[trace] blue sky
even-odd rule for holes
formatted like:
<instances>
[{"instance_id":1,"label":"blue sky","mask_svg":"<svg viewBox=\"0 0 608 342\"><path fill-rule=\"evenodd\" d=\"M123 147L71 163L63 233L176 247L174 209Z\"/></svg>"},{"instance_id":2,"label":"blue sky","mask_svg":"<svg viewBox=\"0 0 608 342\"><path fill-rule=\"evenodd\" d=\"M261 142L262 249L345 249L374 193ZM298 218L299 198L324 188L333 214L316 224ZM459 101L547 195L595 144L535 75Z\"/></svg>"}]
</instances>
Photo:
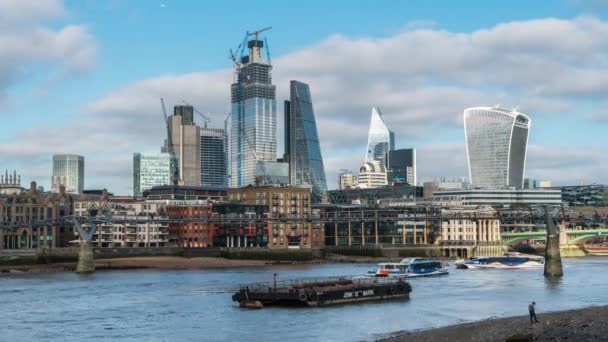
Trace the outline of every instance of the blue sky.
<instances>
[{"instance_id":1,"label":"blue sky","mask_svg":"<svg viewBox=\"0 0 608 342\"><path fill-rule=\"evenodd\" d=\"M362 160L371 105L379 105L396 134L398 147L418 147L420 179L467 176L460 116L466 106L501 104L529 113L533 120L527 174L532 177L550 179L559 184L578 182L605 182L602 135L606 127L605 101L599 96L606 85L606 44L603 36L605 11L604 2L567 0L551 2L510 1L506 2L470 1L258 1L254 7L247 1L214 2L200 1L67 1L43 0L30 3L16 0L1 0L0 38L22 37L19 48L0 47L0 56L9 56L0 67L0 168L17 169L24 177L48 186L51 153L75 152L86 155L86 187L106 187L118 193L130 193L130 159L133 151L156 150L163 137L158 97L164 96L171 105L185 98L203 111L211 111L216 127L220 125L227 107L231 65L227 53L239 43L245 31L272 25L273 29L267 34L275 67L275 82L282 102L292 77L310 83L317 114L329 185L335 184L335 172L342 167L357 169ZM577 83L575 88L562 89L570 74ZM510 76L528 78L523 84L509 80ZM484 62L477 67L466 62L468 58ZM491 66L493 58L499 60L495 69ZM394 68L394 76L384 66ZM496 50L496 57L487 55Z\"/></svg>"}]
</instances>

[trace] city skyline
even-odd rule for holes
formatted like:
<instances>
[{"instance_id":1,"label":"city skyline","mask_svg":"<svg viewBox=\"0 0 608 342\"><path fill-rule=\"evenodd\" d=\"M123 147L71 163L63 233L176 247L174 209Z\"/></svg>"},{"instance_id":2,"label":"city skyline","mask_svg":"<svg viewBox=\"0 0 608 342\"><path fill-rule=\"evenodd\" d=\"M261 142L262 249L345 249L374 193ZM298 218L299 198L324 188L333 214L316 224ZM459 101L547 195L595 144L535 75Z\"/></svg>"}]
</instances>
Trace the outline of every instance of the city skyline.
<instances>
[{"instance_id":1,"label":"city skyline","mask_svg":"<svg viewBox=\"0 0 608 342\"><path fill-rule=\"evenodd\" d=\"M189 4L169 3L162 9L142 2L113 9L100 5L42 0L39 11L28 14L17 6L3 12L11 16L10 25L0 35L20 35L24 46L33 46L35 34L22 23L46 30L65 44L51 43L44 52L33 49L13 49L14 63L0 66L0 111L2 118L15 117L19 120L5 120L0 130L0 166L21 171L25 183L32 179L49 189L50 155L63 152L83 155L87 159L86 188L107 188L117 193L130 194L132 151L157 151L158 139L165 132L157 98L165 96L169 107L186 99L202 110L212 112L211 127L221 127L230 102L227 87L231 82L231 63L226 57L227 48L234 48L243 32L272 24L273 30L268 33L273 60L273 83L278 85L276 100L289 99L285 83L294 78L311 85L315 92L315 112L328 180L334 180L340 168L358 169L361 162L361 134L365 134L370 106L378 103L399 140L395 145L414 147L418 152L419 181L437 177L460 177L467 174L465 146L462 137L461 112L466 107L499 104L534 114L535 128L531 135L525 177L552 180L555 185L607 182L603 145L591 139L600 133L605 119L600 98L605 85L600 76L605 69L600 57L606 52L603 45L608 27L601 10L565 1L550 9L532 6L525 15L477 4L475 20L467 23L453 21L443 12L460 13L456 5L443 3L453 11L439 11L396 4L412 14L368 30L354 26L363 11L372 17L389 17L396 10L387 3L371 8L348 9L348 16L333 25L320 25L311 32L300 32L288 25L287 10L278 4L271 12L232 28L207 30L198 26L190 34L223 31L215 35L204 33L205 44L184 44L179 28L170 28L153 40L141 41L143 55L121 46L114 33L98 13L107 13L119 28L126 23L116 20L119 14L139 15L137 22L143 31L156 25L161 17L169 23L188 12L196 12ZM149 57L153 51L162 55L170 52L173 44L181 44L181 55L174 58ZM582 58L575 51L583 51L586 63L577 66L570 62ZM516 51L514 62L499 58ZM122 29L124 41L138 41ZM3 70L29 70L25 76ZM447 49L454 52L442 57L434 53ZM550 58L554 53L564 55L564 61ZM339 6L330 4L326 10L329 14ZM282 114L278 111L278 127L282 127ZM281 156L283 145L279 142L276 153ZM400 61L399 51L409 56ZM276 139L283 142L281 128ZM491 11L502 14L487 17ZM321 6L313 1L310 8Z\"/></svg>"}]
</instances>

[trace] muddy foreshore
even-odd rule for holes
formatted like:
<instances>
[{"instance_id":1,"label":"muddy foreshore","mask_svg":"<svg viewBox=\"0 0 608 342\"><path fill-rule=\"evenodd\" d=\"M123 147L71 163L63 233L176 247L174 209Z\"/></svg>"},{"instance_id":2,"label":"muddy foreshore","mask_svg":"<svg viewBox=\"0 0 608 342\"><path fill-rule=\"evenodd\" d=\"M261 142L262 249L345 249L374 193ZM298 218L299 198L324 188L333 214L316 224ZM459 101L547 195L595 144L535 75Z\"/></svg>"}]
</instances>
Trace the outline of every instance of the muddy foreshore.
<instances>
[{"instance_id":1,"label":"muddy foreshore","mask_svg":"<svg viewBox=\"0 0 608 342\"><path fill-rule=\"evenodd\" d=\"M439 342L443 341L456 342L517 341L608 341L608 306L600 306L581 309L547 313L537 312L540 323L531 325L528 316L519 316L487 320L413 332L397 332L391 337L378 341L387 342Z\"/></svg>"},{"instance_id":2,"label":"muddy foreshore","mask_svg":"<svg viewBox=\"0 0 608 342\"><path fill-rule=\"evenodd\" d=\"M375 263L387 260L385 258L332 255L326 258L307 261L284 261L250 260L228 259L216 257L204 257L192 258L165 256L159 257L137 257L102 259L95 260L96 270L129 270L146 269L169 270L185 270L208 269L252 267L264 267L278 265L303 265L324 264L347 263ZM76 271L76 262L67 262L65 263L33 264L25 265L0 265L0 276L7 276L21 274L32 274Z\"/></svg>"}]
</instances>

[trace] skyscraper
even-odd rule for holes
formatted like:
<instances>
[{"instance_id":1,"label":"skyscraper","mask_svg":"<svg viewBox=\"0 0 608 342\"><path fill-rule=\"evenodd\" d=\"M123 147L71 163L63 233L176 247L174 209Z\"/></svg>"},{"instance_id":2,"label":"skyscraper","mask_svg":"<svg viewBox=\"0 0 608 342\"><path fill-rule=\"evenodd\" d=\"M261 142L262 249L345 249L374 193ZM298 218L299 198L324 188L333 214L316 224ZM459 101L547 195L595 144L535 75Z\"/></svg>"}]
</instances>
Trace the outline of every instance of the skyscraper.
<instances>
[{"instance_id":1,"label":"skyscraper","mask_svg":"<svg viewBox=\"0 0 608 342\"><path fill-rule=\"evenodd\" d=\"M248 54L234 59L235 63L236 79L231 88L231 101L232 105L230 163L231 170L230 187L239 188L255 184L257 164L262 161L275 161L277 148L276 127L276 89L271 80L271 71L272 67L268 58L263 61L261 51L264 46L264 41L258 40L256 34L254 40L247 40Z\"/></svg>"},{"instance_id":2,"label":"skyscraper","mask_svg":"<svg viewBox=\"0 0 608 342\"><path fill-rule=\"evenodd\" d=\"M405 183L410 185L415 186L417 182L416 167L416 149L396 149L388 152L387 168L389 184Z\"/></svg>"},{"instance_id":3,"label":"skyscraper","mask_svg":"<svg viewBox=\"0 0 608 342\"><path fill-rule=\"evenodd\" d=\"M366 161L378 160L386 167L387 166L386 159L388 151L394 150L394 134L387 126L383 119L382 114L378 108L373 107L372 110L366 155Z\"/></svg>"},{"instance_id":4,"label":"skyscraper","mask_svg":"<svg viewBox=\"0 0 608 342\"><path fill-rule=\"evenodd\" d=\"M224 142L225 138L224 129L206 128L200 128L200 157L201 165L200 184L202 187L221 188L226 188L226 179L225 150Z\"/></svg>"},{"instance_id":5,"label":"skyscraper","mask_svg":"<svg viewBox=\"0 0 608 342\"><path fill-rule=\"evenodd\" d=\"M175 170L177 162L174 156L168 153L150 153L144 154L138 153L134 153L133 158L133 194L136 196L141 196L143 192L157 186L168 185L172 185L174 181Z\"/></svg>"},{"instance_id":6,"label":"skyscraper","mask_svg":"<svg viewBox=\"0 0 608 342\"><path fill-rule=\"evenodd\" d=\"M529 129L531 124L529 117L514 110L510 110L493 107L477 107L464 110L465 139L469 164L470 181L474 187L492 189L499 189L507 187L523 188L526 153Z\"/></svg>"},{"instance_id":7,"label":"skyscraper","mask_svg":"<svg viewBox=\"0 0 608 342\"><path fill-rule=\"evenodd\" d=\"M313 201L320 201L324 192L327 191L327 187L325 174L319 139L309 86L307 84L297 81L290 81L290 101L286 101L285 110L285 127L286 143L285 150L286 158L289 163L289 178L291 186L297 186L308 185L312 187L312 191Z\"/></svg>"},{"instance_id":8,"label":"skyscraper","mask_svg":"<svg viewBox=\"0 0 608 342\"><path fill-rule=\"evenodd\" d=\"M175 106L174 109L175 114L169 117L169 131L171 135L171 149L163 148L162 151L173 151L177 160L178 165L178 178L185 186L199 186L201 178L200 143L200 127L194 124L192 116L192 106Z\"/></svg>"},{"instance_id":9,"label":"skyscraper","mask_svg":"<svg viewBox=\"0 0 608 342\"><path fill-rule=\"evenodd\" d=\"M59 188L61 185L65 186L66 192L71 193L82 193L84 189L84 157L82 156L70 154L58 154L53 156L53 171L51 183L51 191L54 192L59 193Z\"/></svg>"}]
</instances>

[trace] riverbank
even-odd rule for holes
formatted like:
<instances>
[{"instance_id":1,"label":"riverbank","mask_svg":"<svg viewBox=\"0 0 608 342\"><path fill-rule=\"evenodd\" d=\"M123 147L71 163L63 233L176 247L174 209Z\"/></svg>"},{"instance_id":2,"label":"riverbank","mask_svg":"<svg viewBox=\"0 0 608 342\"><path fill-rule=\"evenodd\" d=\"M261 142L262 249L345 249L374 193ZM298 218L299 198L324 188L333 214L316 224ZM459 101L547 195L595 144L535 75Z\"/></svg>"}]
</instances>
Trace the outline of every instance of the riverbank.
<instances>
[{"instance_id":1,"label":"riverbank","mask_svg":"<svg viewBox=\"0 0 608 342\"><path fill-rule=\"evenodd\" d=\"M493 319L415 332L398 332L392 337L379 341L386 342L436 342L445 341L456 342L517 341L608 341L608 306L581 309L547 313L537 312L540 323L531 325L528 316L522 316Z\"/></svg>"},{"instance_id":2,"label":"riverbank","mask_svg":"<svg viewBox=\"0 0 608 342\"><path fill-rule=\"evenodd\" d=\"M308 261L280 261L231 259L216 257L199 257L191 258L172 256L129 257L123 258L99 259L95 260L96 270L100 271L105 270L127 270L146 269L169 270L185 270L231 268L260 267L283 265L322 264L349 263L375 263L388 260L385 258L365 257L351 256L331 255L323 259L315 259ZM0 276L18 274L31 274L75 271L76 266L76 262L62 262L64 263L31 264L6 266L0 266Z\"/></svg>"}]
</instances>

